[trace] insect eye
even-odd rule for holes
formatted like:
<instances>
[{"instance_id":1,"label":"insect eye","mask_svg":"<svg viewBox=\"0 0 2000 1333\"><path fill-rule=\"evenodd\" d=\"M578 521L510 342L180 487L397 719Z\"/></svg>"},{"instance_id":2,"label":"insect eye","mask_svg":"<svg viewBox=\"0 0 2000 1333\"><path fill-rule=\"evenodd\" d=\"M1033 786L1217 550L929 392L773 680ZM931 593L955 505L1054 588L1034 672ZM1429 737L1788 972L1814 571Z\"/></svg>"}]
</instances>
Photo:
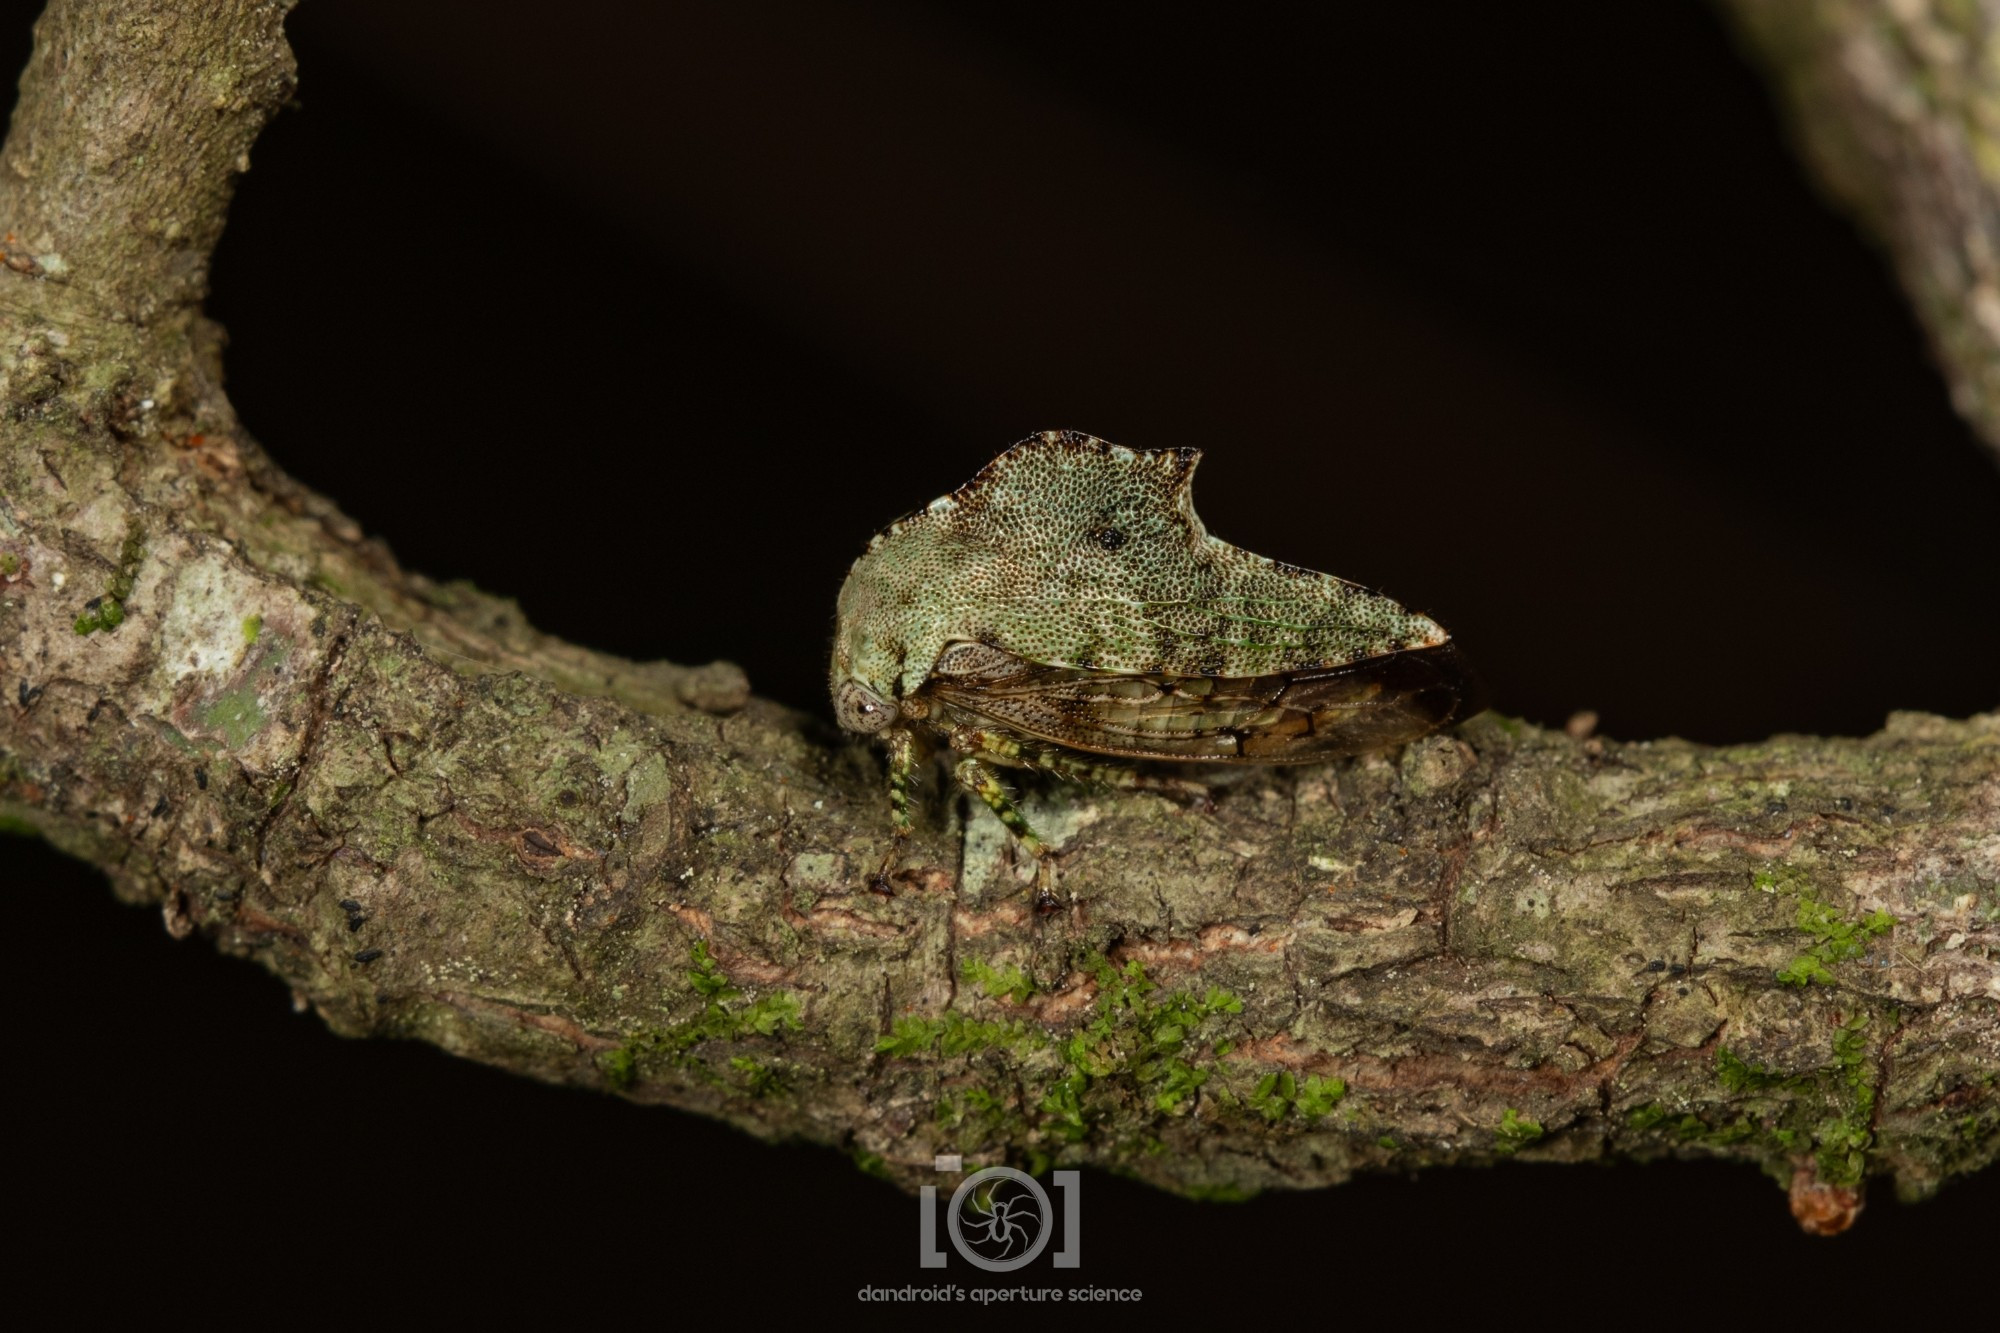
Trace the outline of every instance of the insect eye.
<instances>
[{"instance_id":1,"label":"insect eye","mask_svg":"<svg viewBox=\"0 0 2000 1333\"><path fill-rule=\"evenodd\" d=\"M1092 535L1093 540L1106 551L1115 551L1121 548L1127 541L1126 533L1116 527L1106 526L1095 531Z\"/></svg>"},{"instance_id":2,"label":"insect eye","mask_svg":"<svg viewBox=\"0 0 2000 1333\"><path fill-rule=\"evenodd\" d=\"M848 729L866 734L881 731L893 721L897 713L888 703L857 682L849 680L842 685L836 696L837 711L842 725Z\"/></svg>"}]
</instances>

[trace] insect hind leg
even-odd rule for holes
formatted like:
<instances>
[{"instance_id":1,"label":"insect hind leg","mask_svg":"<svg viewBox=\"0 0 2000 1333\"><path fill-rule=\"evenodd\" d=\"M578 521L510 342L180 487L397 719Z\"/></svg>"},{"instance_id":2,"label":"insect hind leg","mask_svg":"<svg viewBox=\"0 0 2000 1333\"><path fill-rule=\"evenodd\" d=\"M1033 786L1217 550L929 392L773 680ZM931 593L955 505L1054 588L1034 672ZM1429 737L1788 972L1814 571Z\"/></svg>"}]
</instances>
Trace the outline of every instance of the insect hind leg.
<instances>
[{"instance_id":1,"label":"insect hind leg","mask_svg":"<svg viewBox=\"0 0 2000 1333\"><path fill-rule=\"evenodd\" d=\"M1148 772L1128 763L1112 762L1052 750L1037 755L1035 765L1063 780L1111 789L1151 791L1176 798L1203 812L1213 811L1215 798L1208 786L1195 780Z\"/></svg>"}]
</instances>

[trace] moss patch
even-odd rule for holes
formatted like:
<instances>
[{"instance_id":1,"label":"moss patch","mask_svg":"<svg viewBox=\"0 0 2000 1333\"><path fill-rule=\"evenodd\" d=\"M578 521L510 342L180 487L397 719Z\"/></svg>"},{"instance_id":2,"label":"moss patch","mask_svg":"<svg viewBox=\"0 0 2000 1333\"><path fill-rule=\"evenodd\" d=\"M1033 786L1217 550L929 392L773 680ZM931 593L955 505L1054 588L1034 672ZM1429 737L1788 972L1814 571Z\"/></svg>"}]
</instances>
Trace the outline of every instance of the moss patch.
<instances>
[{"instance_id":1,"label":"moss patch","mask_svg":"<svg viewBox=\"0 0 2000 1333\"><path fill-rule=\"evenodd\" d=\"M114 629L124 621L126 615L125 602L130 597L138 569L144 557L144 539L142 530L131 526L122 544L117 568L107 583L104 593L86 603L84 612L72 625L77 634L86 636L97 631Z\"/></svg>"},{"instance_id":2,"label":"moss patch","mask_svg":"<svg viewBox=\"0 0 2000 1333\"><path fill-rule=\"evenodd\" d=\"M1212 1079L1218 1058L1230 1045L1206 1029L1212 1019L1242 1012L1241 999L1218 987L1201 994L1179 990L1162 994L1136 959L1119 968L1095 953L1083 961L1099 987L1089 1020L1064 1038L1020 1019L980 1020L952 1010L935 1017L904 1015L876 1043L877 1054L900 1059L968 1058L993 1049L1028 1055L1030 1065L1056 1063L1056 1074L1037 1091L1025 1091L1012 1111L1008 1100L987 1087L949 1093L938 1102L934 1116L941 1127L994 1135L1021 1106L1042 1117L1037 1129L1067 1144L1085 1140L1099 1119L1116 1109L1120 1093L1136 1093L1155 1115L1185 1114L1191 1097ZM1032 994L1031 983L1018 971L967 964L961 974L989 994L1013 997ZM1286 1111L1303 1103L1301 1114L1324 1114L1346 1090L1337 1080L1309 1079L1284 1098ZM1222 1089L1217 1093L1224 1106L1241 1106L1241 1100Z\"/></svg>"},{"instance_id":3,"label":"moss patch","mask_svg":"<svg viewBox=\"0 0 2000 1333\"><path fill-rule=\"evenodd\" d=\"M1003 1022L979 1021L953 1011L933 1020L908 1014L894 1021L890 1033L877 1040L876 1053L905 1058L928 1054L940 1054L948 1057L961 1056L991 1048L1047 1045L1047 1036L1018 1020Z\"/></svg>"},{"instance_id":4,"label":"moss patch","mask_svg":"<svg viewBox=\"0 0 2000 1333\"><path fill-rule=\"evenodd\" d=\"M598 1068L611 1088L623 1091L639 1080L646 1064L656 1060L680 1068L705 1072L710 1082L725 1082L700 1059L699 1048L710 1042L779 1037L786 1031L802 1028L800 1001L791 992L775 991L746 1004L736 1004L742 995L721 969L705 941L697 940L690 949L691 968L685 975L690 987L703 1002L701 1012L693 1019L666 1028L633 1033L622 1047L597 1057ZM761 1097L781 1090L784 1082L779 1071L760 1061L742 1056L732 1058L728 1065L738 1076L737 1082Z\"/></svg>"},{"instance_id":5,"label":"moss patch","mask_svg":"<svg viewBox=\"0 0 2000 1333\"><path fill-rule=\"evenodd\" d=\"M1515 1108L1505 1108L1500 1126L1495 1129L1495 1150L1502 1153L1513 1153L1538 1141L1545 1136L1544 1126L1538 1121L1521 1116Z\"/></svg>"},{"instance_id":6,"label":"moss patch","mask_svg":"<svg viewBox=\"0 0 2000 1333\"><path fill-rule=\"evenodd\" d=\"M1043 1097L1039 1108L1051 1117L1050 1127L1061 1137L1076 1142L1088 1133L1087 1097L1096 1083L1116 1077L1133 1081L1158 1112L1172 1114L1209 1080L1213 1057L1202 1055L1196 1031L1208 1018L1242 1012L1241 999L1217 987L1198 998L1186 991L1175 991L1155 1001L1156 987L1137 960L1128 962L1122 972L1100 956L1088 961L1100 988L1092 1018L1059 1047L1067 1069Z\"/></svg>"},{"instance_id":7,"label":"moss patch","mask_svg":"<svg viewBox=\"0 0 2000 1333\"><path fill-rule=\"evenodd\" d=\"M1331 1111L1348 1091L1342 1079L1310 1075L1301 1083L1290 1070L1267 1074L1260 1080L1247 1100L1248 1106L1272 1124L1295 1112L1302 1118L1309 1120L1321 1118Z\"/></svg>"},{"instance_id":8,"label":"moss patch","mask_svg":"<svg viewBox=\"0 0 2000 1333\"><path fill-rule=\"evenodd\" d=\"M1681 1140L1720 1145L1761 1137L1770 1154L1772 1173L1784 1178L1782 1166L1798 1153L1810 1149L1816 1158L1819 1178L1833 1185L1857 1185L1867 1173L1867 1155L1874 1143L1872 1128L1876 1091L1866 1032L1872 1019L1866 1011L1849 1016L1833 1033L1833 1063L1809 1074L1783 1075L1746 1061L1726 1047L1716 1051L1717 1080L1726 1091L1751 1103L1751 1113L1715 1126L1689 1114L1673 1127ZM1657 1108L1643 1108L1627 1117L1632 1128L1650 1128L1665 1119L1664 1113L1650 1114ZM1757 1100L1781 1099L1782 1105L1757 1109Z\"/></svg>"},{"instance_id":9,"label":"moss patch","mask_svg":"<svg viewBox=\"0 0 2000 1333\"><path fill-rule=\"evenodd\" d=\"M967 959L961 967L961 978L966 984L975 985L987 996L994 999L1007 998L1018 1004L1023 1002L1035 993L1036 986L1018 967L995 968L977 959Z\"/></svg>"},{"instance_id":10,"label":"moss patch","mask_svg":"<svg viewBox=\"0 0 2000 1333\"><path fill-rule=\"evenodd\" d=\"M1897 919L1885 911L1877 910L1860 919L1845 918L1834 908L1805 891L1801 895L1795 919L1798 928L1813 937L1813 945L1776 973L1777 980L1784 984L1806 986L1814 983L1833 984L1832 964L1864 955L1871 940L1892 930Z\"/></svg>"},{"instance_id":11,"label":"moss patch","mask_svg":"<svg viewBox=\"0 0 2000 1333\"><path fill-rule=\"evenodd\" d=\"M1840 1186L1858 1185L1866 1174L1868 1148L1873 1146L1872 1122L1876 1093L1864 1030L1870 1017L1864 1012L1848 1020L1834 1036L1834 1077L1836 1094L1843 1103L1838 1113L1815 1126L1816 1158L1821 1180Z\"/></svg>"}]
</instances>

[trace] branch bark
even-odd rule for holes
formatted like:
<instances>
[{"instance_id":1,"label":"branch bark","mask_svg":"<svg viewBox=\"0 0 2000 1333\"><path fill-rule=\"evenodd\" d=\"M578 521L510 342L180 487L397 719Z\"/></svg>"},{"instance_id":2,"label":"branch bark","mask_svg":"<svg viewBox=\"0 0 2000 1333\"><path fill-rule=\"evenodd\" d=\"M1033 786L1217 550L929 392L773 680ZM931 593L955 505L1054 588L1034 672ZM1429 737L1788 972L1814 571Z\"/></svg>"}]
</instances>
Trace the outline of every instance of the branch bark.
<instances>
[{"instance_id":1,"label":"branch bark","mask_svg":"<svg viewBox=\"0 0 2000 1333\"><path fill-rule=\"evenodd\" d=\"M282 4L58 3L44 17L0 185L10 264L0 275L0 817L104 868L122 899L160 906L168 929L260 960L343 1034L412 1036L517 1073L705 1111L760 1135L832 1142L905 1184L937 1180L933 1159L1104 1164L1192 1194L1333 1183L1354 1172L1522 1157L1713 1155L1758 1162L1788 1185L1808 1227L1845 1226L1872 1174L1917 1197L2000 1152L2000 714L1959 722L1905 714L1868 740L1789 738L1729 749L1571 737L1490 717L1396 753L1310 771L1237 775L1200 811L1144 794L1030 793L1030 815L1060 849L1067 910L1039 920L998 825L937 800L888 899L866 891L888 833L877 762L815 721L753 697L734 667L628 663L537 634L506 601L409 573L332 506L282 475L243 432L218 387L218 333L199 316L203 265L249 140L290 89Z\"/></svg>"},{"instance_id":2,"label":"branch bark","mask_svg":"<svg viewBox=\"0 0 2000 1333\"><path fill-rule=\"evenodd\" d=\"M1720 6L1772 78L1800 149L1821 184L1886 250L1927 333L1958 410L1993 449L2000 452L2000 53L2000 10L1986 3L1890 3L1883 0L1724 0Z\"/></svg>"}]
</instances>

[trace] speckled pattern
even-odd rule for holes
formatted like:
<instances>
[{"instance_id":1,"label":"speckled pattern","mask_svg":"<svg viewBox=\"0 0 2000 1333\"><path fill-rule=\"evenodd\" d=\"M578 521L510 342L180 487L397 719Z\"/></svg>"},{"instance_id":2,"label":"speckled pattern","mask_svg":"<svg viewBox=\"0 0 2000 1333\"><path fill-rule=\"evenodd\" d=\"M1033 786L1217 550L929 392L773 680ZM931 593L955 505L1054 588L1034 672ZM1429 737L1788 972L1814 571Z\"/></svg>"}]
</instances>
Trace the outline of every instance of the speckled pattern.
<instances>
[{"instance_id":1,"label":"speckled pattern","mask_svg":"<svg viewBox=\"0 0 2000 1333\"><path fill-rule=\"evenodd\" d=\"M1346 581L1253 554L1208 535L1193 509L1190 486L1199 450L1136 451L1067 430L1031 436L1004 453L964 486L876 536L842 587L832 673L835 695L852 679L886 702L908 696L924 684L945 647L959 641L990 644L1033 663L1119 673L1249 678L1336 665L1447 641L1447 633L1431 620Z\"/></svg>"}]
</instances>

